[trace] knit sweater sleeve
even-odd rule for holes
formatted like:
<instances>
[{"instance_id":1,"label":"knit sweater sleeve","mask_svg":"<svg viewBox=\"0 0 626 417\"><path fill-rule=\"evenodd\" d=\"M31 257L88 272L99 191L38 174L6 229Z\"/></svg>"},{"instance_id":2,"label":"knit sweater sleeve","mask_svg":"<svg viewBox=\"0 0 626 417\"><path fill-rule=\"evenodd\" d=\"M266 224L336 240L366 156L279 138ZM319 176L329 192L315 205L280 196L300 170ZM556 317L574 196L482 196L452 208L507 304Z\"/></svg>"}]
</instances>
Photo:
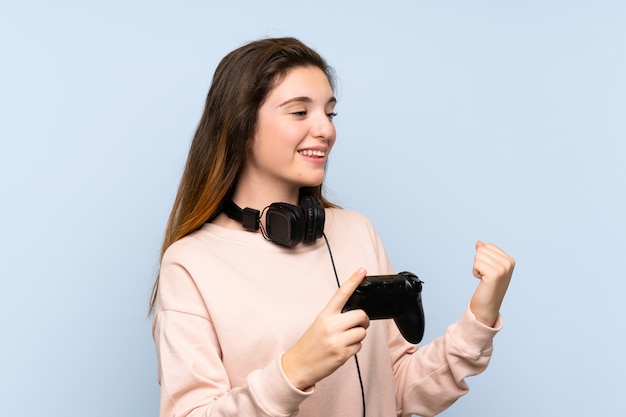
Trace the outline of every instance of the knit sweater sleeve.
<instances>
[{"instance_id":1,"label":"knit sweater sleeve","mask_svg":"<svg viewBox=\"0 0 626 417\"><path fill-rule=\"evenodd\" d=\"M207 308L190 273L175 255L166 254L161 267L156 315L153 324L153 334L157 353L159 382L161 387L160 416L198 417L203 416L236 416L249 415L273 417L292 416L297 414L301 402L314 392L303 392L292 386L282 370L280 356L248 375L246 383L240 386L232 386L223 364L221 348Z\"/></svg>"},{"instance_id":2,"label":"knit sweater sleeve","mask_svg":"<svg viewBox=\"0 0 626 417\"><path fill-rule=\"evenodd\" d=\"M465 378L481 373L486 369L490 360L493 348L493 339L502 326L502 320L500 316L492 329L478 321L468 306L459 321L449 326L443 335L420 347L410 344L402 337L393 321L388 321L389 350L393 369L398 416L411 416L415 414L424 417L437 415L449 407L459 398L469 391ZM391 273L392 268L381 240L373 226L369 224L369 233L376 250L380 270L384 273Z\"/></svg>"},{"instance_id":3,"label":"knit sweater sleeve","mask_svg":"<svg viewBox=\"0 0 626 417\"><path fill-rule=\"evenodd\" d=\"M499 317L493 329L479 322L468 307L459 321L449 326L443 335L419 348L406 342L391 322L389 330L389 343L397 395L398 415L407 416L414 414L425 417L436 415L449 407L459 398L469 391L465 378L478 374L485 370L490 360L493 348L492 339L502 326L502 319Z\"/></svg>"}]
</instances>

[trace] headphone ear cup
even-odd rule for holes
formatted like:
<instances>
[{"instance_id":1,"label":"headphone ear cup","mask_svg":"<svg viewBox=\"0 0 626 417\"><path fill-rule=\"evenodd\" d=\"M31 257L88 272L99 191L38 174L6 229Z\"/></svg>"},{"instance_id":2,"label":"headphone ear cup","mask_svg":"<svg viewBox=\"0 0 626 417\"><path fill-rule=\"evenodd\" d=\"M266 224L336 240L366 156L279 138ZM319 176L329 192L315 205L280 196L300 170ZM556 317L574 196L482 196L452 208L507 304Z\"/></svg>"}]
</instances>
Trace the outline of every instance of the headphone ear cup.
<instances>
[{"instance_id":1,"label":"headphone ear cup","mask_svg":"<svg viewBox=\"0 0 626 417\"><path fill-rule=\"evenodd\" d=\"M304 241L306 243L312 243L323 235L325 219L325 211L319 199L312 195L304 195L300 201L300 207L304 215L305 222Z\"/></svg>"},{"instance_id":2,"label":"headphone ear cup","mask_svg":"<svg viewBox=\"0 0 626 417\"><path fill-rule=\"evenodd\" d=\"M266 231L268 239L273 242L282 246L293 247L302 242L305 237L305 224L306 222L303 210L299 207L286 203L272 203L267 210L266 215Z\"/></svg>"}]
</instances>

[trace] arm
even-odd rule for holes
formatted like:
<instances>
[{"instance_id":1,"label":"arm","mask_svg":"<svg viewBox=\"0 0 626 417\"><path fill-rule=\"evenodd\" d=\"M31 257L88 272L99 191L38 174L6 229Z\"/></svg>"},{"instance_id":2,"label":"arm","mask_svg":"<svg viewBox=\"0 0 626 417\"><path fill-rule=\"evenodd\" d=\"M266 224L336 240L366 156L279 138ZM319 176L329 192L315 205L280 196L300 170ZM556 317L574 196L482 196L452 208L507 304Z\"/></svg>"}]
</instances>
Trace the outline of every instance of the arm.
<instances>
[{"instance_id":1,"label":"arm","mask_svg":"<svg viewBox=\"0 0 626 417\"><path fill-rule=\"evenodd\" d=\"M160 416L176 415L181 417L254 415L261 416L291 416L297 414L300 403L312 393L295 389L289 382L281 368L279 353L248 374L243 383L232 386L231 377L222 360L224 353L203 296L200 292L192 274L183 264L188 265L180 253L175 256L166 256L162 264L156 313L153 326L153 334L157 353L159 382L161 387L160 404Z\"/></svg>"},{"instance_id":2,"label":"arm","mask_svg":"<svg viewBox=\"0 0 626 417\"><path fill-rule=\"evenodd\" d=\"M356 273L342 287L296 344L283 355L276 351L276 356L268 358L269 363L259 362L259 368L251 371L241 369L237 372L245 376L234 386L231 371L233 366L238 366L238 361L230 361L229 369L222 360L229 352L222 352L223 344L211 319L211 313L189 270L178 262L171 262L168 256L162 265L159 295L153 331L159 364L159 379L161 386L161 416L232 416L247 415L270 416L289 416L297 413L301 402L313 394L315 383L332 373L358 350L369 321L364 313L340 314L345 301L360 282L365 272Z\"/></svg>"},{"instance_id":3,"label":"arm","mask_svg":"<svg viewBox=\"0 0 626 417\"><path fill-rule=\"evenodd\" d=\"M409 416L414 413L424 417L436 415L448 408L459 398L469 391L465 378L481 373L488 365L492 352L492 339L499 330L501 323L498 319L495 328L488 327L477 320L468 307L460 320L447 328L444 335L419 348L406 342L396 329L394 323L390 323L390 351L395 381L399 415Z\"/></svg>"},{"instance_id":4,"label":"arm","mask_svg":"<svg viewBox=\"0 0 626 417\"><path fill-rule=\"evenodd\" d=\"M350 296L365 276L366 272L362 267L350 277L338 290L321 313L294 346L285 353L282 359L282 365L286 374L293 385L302 389L308 389L324 378L331 374L351 357L360 351L362 342L366 335L366 330L369 325L369 320L364 311L358 310L342 313L341 311Z\"/></svg>"},{"instance_id":5,"label":"arm","mask_svg":"<svg viewBox=\"0 0 626 417\"><path fill-rule=\"evenodd\" d=\"M473 268L473 273L476 278L480 279L480 283L475 291L470 303L470 309L476 316L479 321L488 326L493 326L498 318L501 305L511 279L513 271L516 262L500 248L493 244L486 244L480 241L476 243L476 251Z\"/></svg>"},{"instance_id":6,"label":"arm","mask_svg":"<svg viewBox=\"0 0 626 417\"><path fill-rule=\"evenodd\" d=\"M473 269L474 275L481 280L466 311L460 321L448 327L444 336L436 339L424 347L417 349L401 340L395 328L390 329L390 345L398 398L402 415L418 414L422 416L434 416L447 408L469 390L464 378L481 373L488 365L492 351L492 339L502 326L499 310L510 281L515 262L496 245L477 242Z\"/></svg>"},{"instance_id":7,"label":"arm","mask_svg":"<svg viewBox=\"0 0 626 417\"><path fill-rule=\"evenodd\" d=\"M291 416L297 414L300 403L312 393L303 392L296 389L289 383L280 366L279 356L263 368L251 372L242 386L232 387L227 373L221 361L221 351L211 322L204 318L177 311L160 311L155 318L154 333L159 365L159 382L161 386L160 416L237 416L246 415L271 416Z\"/></svg>"}]
</instances>

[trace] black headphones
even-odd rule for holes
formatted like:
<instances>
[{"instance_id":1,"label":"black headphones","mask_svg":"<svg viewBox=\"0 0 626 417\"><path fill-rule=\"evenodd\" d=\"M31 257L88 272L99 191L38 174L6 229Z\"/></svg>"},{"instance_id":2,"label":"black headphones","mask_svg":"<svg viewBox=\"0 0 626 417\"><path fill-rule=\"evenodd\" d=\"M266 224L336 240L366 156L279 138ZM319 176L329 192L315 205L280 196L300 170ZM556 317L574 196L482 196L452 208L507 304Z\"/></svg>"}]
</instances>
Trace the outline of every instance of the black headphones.
<instances>
[{"instance_id":1,"label":"black headphones","mask_svg":"<svg viewBox=\"0 0 626 417\"><path fill-rule=\"evenodd\" d=\"M253 231L261 230L265 238L282 246L293 247L302 242L307 243L312 243L323 235L325 216L324 208L319 199L311 194L304 194L301 198L298 206L281 202L273 203L262 211L266 213L265 229L261 226L260 219L262 212L251 208L242 209L229 199L224 205L223 211L229 217L242 223L245 229Z\"/></svg>"}]
</instances>

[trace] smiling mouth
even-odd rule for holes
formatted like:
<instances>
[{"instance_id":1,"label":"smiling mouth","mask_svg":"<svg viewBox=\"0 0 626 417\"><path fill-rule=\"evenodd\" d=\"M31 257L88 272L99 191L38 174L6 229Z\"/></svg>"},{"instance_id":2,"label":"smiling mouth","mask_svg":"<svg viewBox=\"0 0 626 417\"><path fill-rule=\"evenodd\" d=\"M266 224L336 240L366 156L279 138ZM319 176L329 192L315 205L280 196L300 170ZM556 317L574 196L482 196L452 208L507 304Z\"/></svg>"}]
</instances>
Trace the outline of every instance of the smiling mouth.
<instances>
[{"instance_id":1,"label":"smiling mouth","mask_svg":"<svg viewBox=\"0 0 626 417\"><path fill-rule=\"evenodd\" d=\"M298 153L304 156L315 157L325 157L326 155L326 151L318 150L300 150L302 151L298 151Z\"/></svg>"}]
</instances>

